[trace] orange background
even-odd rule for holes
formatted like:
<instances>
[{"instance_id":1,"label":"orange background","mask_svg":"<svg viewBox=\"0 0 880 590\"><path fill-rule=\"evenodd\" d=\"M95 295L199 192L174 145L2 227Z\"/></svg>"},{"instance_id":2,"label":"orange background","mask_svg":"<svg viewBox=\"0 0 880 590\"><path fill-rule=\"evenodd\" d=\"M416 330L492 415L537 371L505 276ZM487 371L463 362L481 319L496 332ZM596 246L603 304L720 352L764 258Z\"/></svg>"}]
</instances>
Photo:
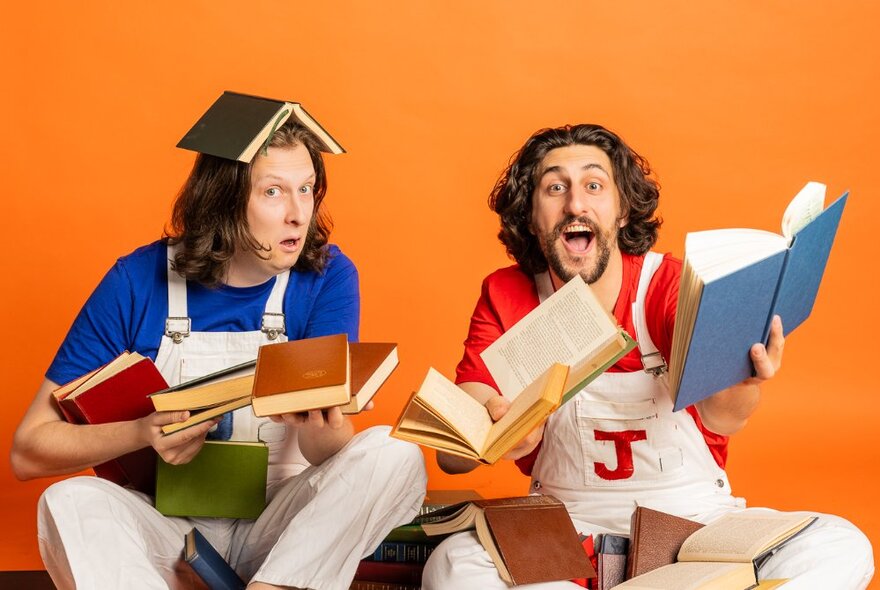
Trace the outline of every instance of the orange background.
<instances>
[{"instance_id":1,"label":"orange background","mask_svg":"<svg viewBox=\"0 0 880 590\"><path fill-rule=\"evenodd\" d=\"M762 408L732 444L729 470L734 490L754 505L833 512L853 520L876 542L880 541L878 425L876 277L858 269L880 214L876 176L880 55L876 30L880 9L870 2L517 2L506 0L423 2L251 2L56 3L20 2L6 8L0 44L5 69L0 96L4 135L0 165L7 216L1 241L4 271L2 360L4 377L0 477L0 570L41 568L35 540L35 503L48 481L16 482L6 460L13 432L78 309L114 259L158 237L193 157L173 145L224 88L300 101L340 139L350 153L328 159L330 186L327 203L337 225L332 238L356 261L361 273L363 339L399 341L401 364L380 396L377 410L358 419L359 426L393 421L430 364L451 376L483 276L508 262L495 238L498 223L486 206L486 196L513 151L537 128L573 122L599 122L617 131L653 164L663 187L660 211L666 220L657 249L682 255L685 232L729 225L777 230L786 203L807 180L824 181L831 196L853 191L812 318L788 339L783 373L766 387ZM475 487L485 495L520 494L528 484L509 464L458 478L441 476L427 450L431 487Z\"/></svg>"}]
</instances>

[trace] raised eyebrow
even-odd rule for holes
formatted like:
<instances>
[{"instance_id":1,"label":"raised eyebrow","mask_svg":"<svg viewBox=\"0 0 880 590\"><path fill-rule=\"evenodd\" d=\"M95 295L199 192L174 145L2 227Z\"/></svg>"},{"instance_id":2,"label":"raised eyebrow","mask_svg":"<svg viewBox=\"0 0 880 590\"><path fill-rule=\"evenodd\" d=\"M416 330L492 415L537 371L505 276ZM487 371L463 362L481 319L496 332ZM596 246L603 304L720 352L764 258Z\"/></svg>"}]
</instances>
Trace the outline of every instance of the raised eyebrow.
<instances>
[{"instance_id":1,"label":"raised eyebrow","mask_svg":"<svg viewBox=\"0 0 880 590\"><path fill-rule=\"evenodd\" d=\"M548 174L553 173L559 173L568 176L563 167L559 166L552 166L543 170L539 178L539 181ZM595 169L601 170L604 174L610 177L610 173L599 163L588 163L581 168L586 171L586 170Z\"/></svg>"}]
</instances>

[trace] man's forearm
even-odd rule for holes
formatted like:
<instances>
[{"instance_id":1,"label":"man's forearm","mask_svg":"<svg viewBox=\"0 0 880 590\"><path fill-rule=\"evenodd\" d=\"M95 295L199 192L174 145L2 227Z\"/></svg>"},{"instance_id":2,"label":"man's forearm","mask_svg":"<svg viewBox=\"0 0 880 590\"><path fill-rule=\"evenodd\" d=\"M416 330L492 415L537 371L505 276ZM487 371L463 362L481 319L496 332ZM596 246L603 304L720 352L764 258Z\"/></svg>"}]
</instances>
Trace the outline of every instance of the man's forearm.
<instances>
[{"instance_id":1,"label":"man's forearm","mask_svg":"<svg viewBox=\"0 0 880 590\"><path fill-rule=\"evenodd\" d=\"M10 457L13 470L17 478L24 480L78 472L143 447L148 443L139 436L137 424L133 422L122 422L93 425L75 425L60 421L52 421L40 425L25 433L16 433Z\"/></svg>"},{"instance_id":2,"label":"man's forearm","mask_svg":"<svg viewBox=\"0 0 880 590\"><path fill-rule=\"evenodd\" d=\"M734 434L742 429L756 409L760 399L760 387L756 384L742 383L721 391L703 400L696 405L704 426L714 433L728 436Z\"/></svg>"}]
</instances>

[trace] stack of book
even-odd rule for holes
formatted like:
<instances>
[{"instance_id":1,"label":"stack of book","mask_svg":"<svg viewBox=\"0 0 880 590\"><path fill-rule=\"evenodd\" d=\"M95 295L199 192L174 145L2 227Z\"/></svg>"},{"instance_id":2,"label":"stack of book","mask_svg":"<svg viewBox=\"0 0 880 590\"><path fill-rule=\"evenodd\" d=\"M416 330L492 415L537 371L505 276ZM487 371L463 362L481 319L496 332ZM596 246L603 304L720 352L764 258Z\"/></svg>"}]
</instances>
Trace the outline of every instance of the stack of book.
<instances>
[{"instance_id":1,"label":"stack of book","mask_svg":"<svg viewBox=\"0 0 880 590\"><path fill-rule=\"evenodd\" d=\"M428 490L419 514L412 522L393 529L371 555L361 561L357 570L351 590L417 590L421 585L422 570L433 549L443 540L445 536L427 536L421 526L443 517L433 515L438 511L465 502L481 499L480 495L472 490Z\"/></svg>"}]
</instances>

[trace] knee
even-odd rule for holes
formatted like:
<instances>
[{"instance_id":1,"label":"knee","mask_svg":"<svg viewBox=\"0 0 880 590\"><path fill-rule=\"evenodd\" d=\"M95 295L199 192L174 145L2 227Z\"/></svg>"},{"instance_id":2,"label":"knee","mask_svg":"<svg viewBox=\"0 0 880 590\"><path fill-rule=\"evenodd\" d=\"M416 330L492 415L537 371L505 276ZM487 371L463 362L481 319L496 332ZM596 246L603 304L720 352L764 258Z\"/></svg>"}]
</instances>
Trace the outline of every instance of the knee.
<instances>
[{"instance_id":1,"label":"knee","mask_svg":"<svg viewBox=\"0 0 880 590\"><path fill-rule=\"evenodd\" d=\"M353 442L353 451L358 450L373 454L376 458L377 465L398 476L402 476L417 484L426 485L427 478L423 454L417 445L390 437L390 426L377 426L368 429L359 434Z\"/></svg>"},{"instance_id":2,"label":"knee","mask_svg":"<svg viewBox=\"0 0 880 590\"><path fill-rule=\"evenodd\" d=\"M102 496L108 493L108 486L115 485L96 477L79 476L57 482L49 486L40 497L38 504L38 514L50 514L57 510L92 502L96 496Z\"/></svg>"},{"instance_id":3,"label":"knee","mask_svg":"<svg viewBox=\"0 0 880 590\"><path fill-rule=\"evenodd\" d=\"M456 590L483 589L504 586L474 533L466 532L450 536L438 545L431 554L423 570L422 587L426 590Z\"/></svg>"}]
</instances>

